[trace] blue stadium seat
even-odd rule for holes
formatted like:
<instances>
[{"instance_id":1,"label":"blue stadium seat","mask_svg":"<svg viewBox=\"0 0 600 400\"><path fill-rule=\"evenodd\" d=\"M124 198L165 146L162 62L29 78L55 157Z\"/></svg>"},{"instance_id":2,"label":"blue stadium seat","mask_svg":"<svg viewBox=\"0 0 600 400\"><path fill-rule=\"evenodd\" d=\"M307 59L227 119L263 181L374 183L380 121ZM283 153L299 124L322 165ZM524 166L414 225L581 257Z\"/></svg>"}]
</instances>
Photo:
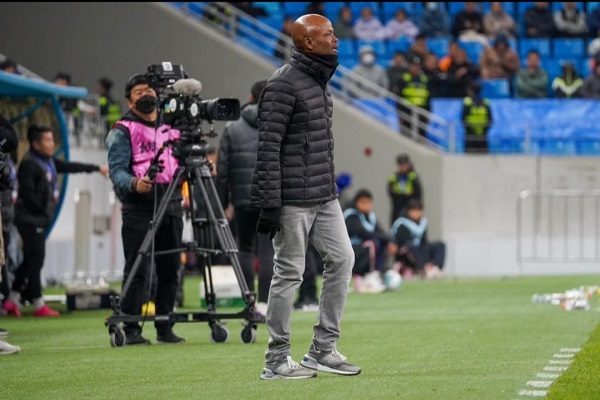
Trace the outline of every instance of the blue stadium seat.
<instances>
[{"instance_id":1,"label":"blue stadium seat","mask_svg":"<svg viewBox=\"0 0 600 400\"><path fill-rule=\"evenodd\" d=\"M324 2L324 12L326 17L333 23L337 21L339 17L339 13L340 9L347 5L346 4L345 2ZM354 14L353 17L357 17Z\"/></svg>"},{"instance_id":2,"label":"blue stadium seat","mask_svg":"<svg viewBox=\"0 0 600 400\"><path fill-rule=\"evenodd\" d=\"M542 58L546 57L551 57L551 40L544 38L521 38L519 45L519 54L522 59L527 57L527 54L530 50L535 49L539 52Z\"/></svg>"},{"instance_id":3,"label":"blue stadium seat","mask_svg":"<svg viewBox=\"0 0 600 400\"><path fill-rule=\"evenodd\" d=\"M281 14L280 16L257 17L256 19L261 22L265 24L269 27L274 29L275 31L280 32L283 26L284 18ZM259 24L255 24L258 26L256 27L260 32L260 34L270 37L277 36L279 35L279 33L275 34L275 33L268 29L259 29Z\"/></svg>"},{"instance_id":4,"label":"blue stadium seat","mask_svg":"<svg viewBox=\"0 0 600 400\"><path fill-rule=\"evenodd\" d=\"M453 20L455 15L459 12L463 10L464 10L464 2L447 2L447 10L452 20Z\"/></svg>"},{"instance_id":5,"label":"blue stadium seat","mask_svg":"<svg viewBox=\"0 0 600 400\"><path fill-rule=\"evenodd\" d=\"M437 56L442 57L448 54L448 50L450 39L441 37L439 38L427 38L426 41L429 50Z\"/></svg>"},{"instance_id":6,"label":"blue stadium seat","mask_svg":"<svg viewBox=\"0 0 600 400\"><path fill-rule=\"evenodd\" d=\"M295 19L302 15L306 13L307 6L311 3L309 2L281 2L283 9L284 16L290 16Z\"/></svg>"},{"instance_id":7,"label":"blue stadium seat","mask_svg":"<svg viewBox=\"0 0 600 400\"><path fill-rule=\"evenodd\" d=\"M358 99L353 99L353 105L360 109L380 122L382 122L395 131L399 131L399 121L397 112L395 107L389 105L389 104L385 99L373 98L360 98Z\"/></svg>"},{"instance_id":8,"label":"blue stadium seat","mask_svg":"<svg viewBox=\"0 0 600 400\"><path fill-rule=\"evenodd\" d=\"M354 55L343 55L345 56L340 55L339 57L339 61L340 65L348 69L351 69L355 67L358 63L359 62L356 55L352 54Z\"/></svg>"},{"instance_id":9,"label":"blue stadium seat","mask_svg":"<svg viewBox=\"0 0 600 400\"><path fill-rule=\"evenodd\" d=\"M533 148L534 152L543 155L577 155L577 148L575 140L570 139L566 138L542 138L538 139L532 140Z\"/></svg>"},{"instance_id":10,"label":"blue stadium seat","mask_svg":"<svg viewBox=\"0 0 600 400\"><path fill-rule=\"evenodd\" d=\"M388 55L386 43L384 40L357 40L356 43L357 49L359 53L362 46L371 46L374 50L376 54L378 61L383 61L389 59ZM339 54L339 48L338 51ZM358 57L358 52L357 54Z\"/></svg>"},{"instance_id":11,"label":"blue stadium seat","mask_svg":"<svg viewBox=\"0 0 600 400\"><path fill-rule=\"evenodd\" d=\"M520 17L522 17L528 9L535 5L535 2L517 2L517 15Z\"/></svg>"},{"instance_id":12,"label":"blue stadium seat","mask_svg":"<svg viewBox=\"0 0 600 400\"><path fill-rule=\"evenodd\" d=\"M394 53L394 52L399 51L406 53L409 49L411 45L411 41L406 37L405 38L404 36L397 39L391 40L388 41L388 53L390 57L392 57Z\"/></svg>"},{"instance_id":13,"label":"blue stadium seat","mask_svg":"<svg viewBox=\"0 0 600 400\"><path fill-rule=\"evenodd\" d=\"M381 10L379 6L379 2L348 2L349 5L352 11L354 18L359 18L361 10L365 7L370 7L375 15L380 19L383 23Z\"/></svg>"},{"instance_id":14,"label":"blue stadium seat","mask_svg":"<svg viewBox=\"0 0 600 400\"><path fill-rule=\"evenodd\" d=\"M508 79L501 78L503 79L481 79L482 87L482 97L492 99L507 98L511 98L510 85Z\"/></svg>"},{"instance_id":15,"label":"blue stadium seat","mask_svg":"<svg viewBox=\"0 0 600 400\"><path fill-rule=\"evenodd\" d=\"M345 56L350 56L356 59L357 55L357 50L356 48L354 39L339 39L338 42L338 54L340 57Z\"/></svg>"},{"instance_id":16,"label":"blue stadium seat","mask_svg":"<svg viewBox=\"0 0 600 400\"><path fill-rule=\"evenodd\" d=\"M588 14L592 12L595 9L600 6L600 2L587 2L586 5L586 11Z\"/></svg>"},{"instance_id":17,"label":"blue stadium seat","mask_svg":"<svg viewBox=\"0 0 600 400\"><path fill-rule=\"evenodd\" d=\"M577 154L584 156L600 156L600 138L582 138L582 139L576 139Z\"/></svg>"},{"instance_id":18,"label":"blue stadium seat","mask_svg":"<svg viewBox=\"0 0 600 400\"><path fill-rule=\"evenodd\" d=\"M560 38L554 38L553 41L553 54L555 58L580 58L585 57L586 53L584 39Z\"/></svg>"},{"instance_id":19,"label":"blue stadium seat","mask_svg":"<svg viewBox=\"0 0 600 400\"><path fill-rule=\"evenodd\" d=\"M283 10L280 2L253 2L254 7L260 7L264 9L269 15L269 17L279 17L283 18Z\"/></svg>"},{"instance_id":20,"label":"blue stadium seat","mask_svg":"<svg viewBox=\"0 0 600 400\"><path fill-rule=\"evenodd\" d=\"M481 43L477 42L465 42L459 41L460 47L464 48L470 61L475 64L479 64L479 60L482 53L484 49L484 47Z\"/></svg>"},{"instance_id":21,"label":"blue stadium seat","mask_svg":"<svg viewBox=\"0 0 600 400\"><path fill-rule=\"evenodd\" d=\"M393 18L396 12L400 9L404 9L407 13L408 17L414 22L418 24L419 19L423 11L423 7L421 2L381 2L382 14L384 21L388 21Z\"/></svg>"}]
</instances>

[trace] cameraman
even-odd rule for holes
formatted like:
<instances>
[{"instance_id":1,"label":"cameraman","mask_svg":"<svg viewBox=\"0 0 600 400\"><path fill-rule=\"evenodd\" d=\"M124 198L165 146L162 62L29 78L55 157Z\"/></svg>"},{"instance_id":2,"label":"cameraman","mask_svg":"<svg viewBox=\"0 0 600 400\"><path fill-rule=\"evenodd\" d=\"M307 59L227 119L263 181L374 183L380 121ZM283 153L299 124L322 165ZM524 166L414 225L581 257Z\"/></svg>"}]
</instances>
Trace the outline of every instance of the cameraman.
<instances>
[{"instance_id":1,"label":"cameraman","mask_svg":"<svg viewBox=\"0 0 600 400\"><path fill-rule=\"evenodd\" d=\"M115 125L108 135L106 142L108 151L109 171L117 195L122 203L122 238L125 257L123 284L127 281L143 241L155 216L154 211L161 201L179 165L169 146L159 157L160 171L151 179L147 173L153 164L157 150L168 141L180 138L180 132L158 120L158 100L156 91L149 85L150 81L146 75L134 75L126 82L125 93L129 110ZM173 311L176 298L181 254L174 252L156 257L156 315L166 315ZM164 217L156 230L153 243L157 251L181 249L183 225L182 190L181 183L169 201ZM141 315L142 305L150 299L150 287L143 283L151 281L153 263L142 260L128 289L121 301L122 311L129 315ZM155 321L158 343L185 343L184 339L176 335L168 322ZM151 344L142 335L142 327L136 322L125 324L126 345Z\"/></svg>"}]
</instances>

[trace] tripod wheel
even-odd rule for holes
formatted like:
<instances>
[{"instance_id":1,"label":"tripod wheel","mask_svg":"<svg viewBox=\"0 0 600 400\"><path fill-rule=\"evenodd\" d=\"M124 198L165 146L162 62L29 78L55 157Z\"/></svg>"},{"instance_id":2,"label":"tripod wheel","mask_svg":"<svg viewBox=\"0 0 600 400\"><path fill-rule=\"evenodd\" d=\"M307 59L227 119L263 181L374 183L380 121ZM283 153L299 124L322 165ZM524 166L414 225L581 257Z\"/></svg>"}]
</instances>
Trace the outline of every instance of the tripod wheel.
<instances>
[{"instance_id":1,"label":"tripod wheel","mask_svg":"<svg viewBox=\"0 0 600 400\"><path fill-rule=\"evenodd\" d=\"M121 347L125 345L126 341L125 333L124 332L121 327L116 326L112 326L114 327L109 328L110 339L110 343L112 347Z\"/></svg>"},{"instance_id":2,"label":"tripod wheel","mask_svg":"<svg viewBox=\"0 0 600 400\"><path fill-rule=\"evenodd\" d=\"M227 328L217 323L216 323L211 326L211 341L214 343L223 343L227 341L229 337L229 332Z\"/></svg>"},{"instance_id":3,"label":"tripod wheel","mask_svg":"<svg viewBox=\"0 0 600 400\"><path fill-rule=\"evenodd\" d=\"M241 334L241 338L242 342L248 344L253 343L256 341L257 335L257 330L256 325L252 324L248 324L242 329Z\"/></svg>"}]
</instances>

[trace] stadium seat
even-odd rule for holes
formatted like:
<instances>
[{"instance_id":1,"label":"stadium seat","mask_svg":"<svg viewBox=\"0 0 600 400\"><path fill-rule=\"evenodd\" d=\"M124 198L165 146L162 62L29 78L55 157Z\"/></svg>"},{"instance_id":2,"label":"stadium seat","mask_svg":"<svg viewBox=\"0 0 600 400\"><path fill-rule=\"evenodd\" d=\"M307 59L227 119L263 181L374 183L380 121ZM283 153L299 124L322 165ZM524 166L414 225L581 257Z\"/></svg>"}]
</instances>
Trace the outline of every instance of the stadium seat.
<instances>
[{"instance_id":1,"label":"stadium seat","mask_svg":"<svg viewBox=\"0 0 600 400\"><path fill-rule=\"evenodd\" d=\"M553 41L553 56L556 58L580 58L585 57L586 53L584 39L560 38L554 38Z\"/></svg>"},{"instance_id":2,"label":"stadium seat","mask_svg":"<svg viewBox=\"0 0 600 400\"><path fill-rule=\"evenodd\" d=\"M357 56L353 54L354 55L343 55L345 56L340 55L339 58L339 64L344 67L348 69L352 69L353 68L358 64L358 60Z\"/></svg>"},{"instance_id":3,"label":"stadium seat","mask_svg":"<svg viewBox=\"0 0 600 400\"><path fill-rule=\"evenodd\" d=\"M438 38L427 38L426 41L429 50L437 56L442 57L448 54L448 50L450 39L442 37Z\"/></svg>"},{"instance_id":4,"label":"stadium seat","mask_svg":"<svg viewBox=\"0 0 600 400\"><path fill-rule=\"evenodd\" d=\"M546 58L551 57L551 40L544 38L521 38L519 45L519 54L522 59L526 58L529 51L534 49L537 50L542 58Z\"/></svg>"},{"instance_id":5,"label":"stadium seat","mask_svg":"<svg viewBox=\"0 0 600 400\"><path fill-rule=\"evenodd\" d=\"M543 155L577 155L577 149L575 141L571 139L565 138L542 138L540 139L533 140L533 148L534 152Z\"/></svg>"},{"instance_id":6,"label":"stadium seat","mask_svg":"<svg viewBox=\"0 0 600 400\"><path fill-rule=\"evenodd\" d=\"M522 17L528 9L535 5L535 2L517 2L517 15L520 17Z\"/></svg>"},{"instance_id":7,"label":"stadium seat","mask_svg":"<svg viewBox=\"0 0 600 400\"><path fill-rule=\"evenodd\" d=\"M467 42L459 41L460 47L464 48L470 61L475 64L479 64L479 60L482 53L484 49L484 47L481 43L477 42Z\"/></svg>"},{"instance_id":8,"label":"stadium seat","mask_svg":"<svg viewBox=\"0 0 600 400\"><path fill-rule=\"evenodd\" d=\"M379 2L349 2L348 4L352 10L353 16L355 19L359 17L362 9L365 7L370 7L373 12L379 19L383 24L382 14L379 6Z\"/></svg>"},{"instance_id":9,"label":"stadium seat","mask_svg":"<svg viewBox=\"0 0 600 400\"><path fill-rule=\"evenodd\" d=\"M271 16L267 17L257 17L256 19L266 25L268 28L260 25L259 23L256 24L256 28L260 34L269 37L279 37L279 33L282 29L284 20L283 16Z\"/></svg>"},{"instance_id":10,"label":"stadium seat","mask_svg":"<svg viewBox=\"0 0 600 400\"><path fill-rule=\"evenodd\" d=\"M459 12L463 10L464 10L464 2L447 2L447 10L452 20L453 20L455 15Z\"/></svg>"},{"instance_id":11,"label":"stadium seat","mask_svg":"<svg viewBox=\"0 0 600 400\"><path fill-rule=\"evenodd\" d=\"M283 18L283 10L280 2L252 2L255 7L263 8L269 15L269 17L278 17Z\"/></svg>"},{"instance_id":12,"label":"stadium seat","mask_svg":"<svg viewBox=\"0 0 600 400\"><path fill-rule=\"evenodd\" d=\"M587 2L586 5L586 11L588 14L592 12L595 9L600 6L600 2Z\"/></svg>"},{"instance_id":13,"label":"stadium seat","mask_svg":"<svg viewBox=\"0 0 600 400\"><path fill-rule=\"evenodd\" d=\"M339 17L339 13L340 9L347 5L346 4L345 2L324 2L324 11L325 15L333 24L337 21ZM357 16L353 15L354 19Z\"/></svg>"},{"instance_id":14,"label":"stadium seat","mask_svg":"<svg viewBox=\"0 0 600 400\"><path fill-rule=\"evenodd\" d=\"M389 40L387 43L389 56L392 57L394 53L394 52L399 51L404 52L406 53L409 49L411 45L411 41L406 37L405 38L404 36L394 40Z\"/></svg>"},{"instance_id":15,"label":"stadium seat","mask_svg":"<svg viewBox=\"0 0 600 400\"><path fill-rule=\"evenodd\" d=\"M339 39L338 42L338 54L340 57L345 56L352 56L353 58L357 58L357 50L356 48L354 39Z\"/></svg>"},{"instance_id":16,"label":"stadium seat","mask_svg":"<svg viewBox=\"0 0 600 400\"><path fill-rule=\"evenodd\" d=\"M404 9L407 13L408 17L417 24L423 10L422 2L381 2L382 11L382 15L385 22L386 22L393 18L396 12L400 9Z\"/></svg>"},{"instance_id":17,"label":"stadium seat","mask_svg":"<svg viewBox=\"0 0 600 400\"><path fill-rule=\"evenodd\" d=\"M489 99L510 98L511 96L510 89L510 85L508 79L481 79L482 87L482 96Z\"/></svg>"},{"instance_id":18,"label":"stadium seat","mask_svg":"<svg viewBox=\"0 0 600 400\"><path fill-rule=\"evenodd\" d=\"M307 6L311 3L309 2L281 2L283 9L284 16L290 16L295 19L306 13Z\"/></svg>"},{"instance_id":19,"label":"stadium seat","mask_svg":"<svg viewBox=\"0 0 600 400\"><path fill-rule=\"evenodd\" d=\"M395 131L399 131L399 123L397 111L384 99L372 98L353 99L353 105L379 121L383 123Z\"/></svg>"},{"instance_id":20,"label":"stadium seat","mask_svg":"<svg viewBox=\"0 0 600 400\"><path fill-rule=\"evenodd\" d=\"M590 138L584 138L580 139L577 139L576 143L577 149L577 154L585 156L600 156L600 138L596 139Z\"/></svg>"}]
</instances>

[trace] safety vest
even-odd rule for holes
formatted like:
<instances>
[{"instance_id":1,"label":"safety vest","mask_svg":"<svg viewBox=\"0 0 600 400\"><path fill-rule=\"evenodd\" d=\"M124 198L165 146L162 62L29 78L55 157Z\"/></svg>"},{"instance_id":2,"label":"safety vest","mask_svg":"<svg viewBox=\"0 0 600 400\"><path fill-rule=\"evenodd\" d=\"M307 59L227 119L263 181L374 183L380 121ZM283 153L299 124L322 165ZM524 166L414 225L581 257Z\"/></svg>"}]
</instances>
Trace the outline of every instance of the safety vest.
<instances>
[{"instance_id":1,"label":"safety vest","mask_svg":"<svg viewBox=\"0 0 600 400\"><path fill-rule=\"evenodd\" d=\"M398 194L403 194L409 196L413 194L414 190L414 183L417 178L416 172L412 171L407 174L394 174L390 175L388 181L391 185L393 193Z\"/></svg>"},{"instance_id":2,"label":"safety vest","mask_svg":"<svg viewBox=\"0 0 600 400\"><path fill-rule=\"evenodd\" d=\"M100 109L102 115L106 116L107 122L107 126L112 128L117 121L121 118L121 108L119 103L114 101L106 96L100 96L99 101Z\"/></svg>"},{"instance_id":3,"label":"safety vest","mask_svg":"<svg viewBox=\"0 0 600 400\"><path fill-rule=\"evenodd\" d=\"M421 73L416 79L408 72L403 74L402 79L405 84L400 94L402 98L403 98L412 104L419 107L423 107L427 105L430 96L430 92L427 87L428 83L428 77Z\"/></svg>"},{"instance_id":4,"label":"safety vest","mask_svg":"<svg viewBox=\"0 0 600 400\"><path fill-rule=\"evenodd\" d=\"M466 97L463 102L467 109L465 113L465 121L466 127L470 129L475 135L484 135L488 126L490 121L489 102L487 99L483 99L482 102L474 102L471 97Z\"/></svg>"}]
</instances>

